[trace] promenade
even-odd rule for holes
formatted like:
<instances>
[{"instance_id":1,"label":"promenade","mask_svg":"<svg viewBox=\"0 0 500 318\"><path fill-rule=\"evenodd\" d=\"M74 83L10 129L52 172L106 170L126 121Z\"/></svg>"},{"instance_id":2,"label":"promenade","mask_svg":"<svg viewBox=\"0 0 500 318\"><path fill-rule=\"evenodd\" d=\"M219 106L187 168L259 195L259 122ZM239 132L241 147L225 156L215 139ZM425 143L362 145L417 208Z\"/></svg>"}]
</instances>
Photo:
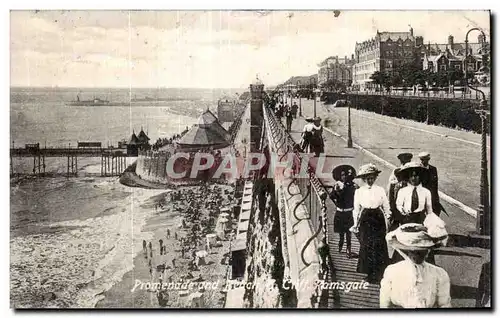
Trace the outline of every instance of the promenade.
<instances>
[{"instance_id":1,"label":"promenade","mask_svg":"<svg viewBox=\"0 0 500 318\"><path fill-rule=\"evenodd\" d=\"M353 135L353 142L372 152L392 164L398 165L397 153L407 151L416 154L421 151L430 151L432 158L430 163L437 166L440 179L440 190L468 204L474 209L478 200L479 187L473 184L479 182L479 155L470 154L466 156L464 153L473 152L476 145L448 138L442 138L432 141L435 135L385 123L374 120L369 120L361 116L374 116L375 114L353 111L352 115ZM490 249L472 246L466 235L475 230L476 219L459 208L440 200L449 215L440 214L446 223L450 238L448 246L440 249L436 253L436 264L444 268L450 274L452 303L452 307L474 307L477 287L482 264L490 259ZM347 148L345 122L346 109L342 108L329 111L323 103L317 102L317 115L323 118L330 118L334 123L330 129L324 132L326 154L330 165L351 164L357 171L361 165L372 162L377 165L382 172L376 182L385 188L392 169L364 151L354 148ZM334 274L339 281L354 280L359 281L363 276L356 272L356 260L350 260L343 254L337 252L337 236L333 231L332 224L329 224L330 242L330 250L335 270ZM358 291L339 294L340 307L378 307L378 294L371 288L367 291ZM313 116L313 101L302 99L302 117L293 121L291 135L298 143L307 116ZM329 221L333 219L334 203L328 200ZM465 157L458 161L456 166L447 167L446 162L454 162L453 157ZM394 121L391 117L379 116L379 120ZM356 253L359 245L354 238L353 246ZM476 142L475 136L471 133L469 141ZM449 128L448 136L455 136L454 132ZM462 134L456 138L465 138ZM448 161L443 161L446 154Z\"/></svg>"}]
</instances>

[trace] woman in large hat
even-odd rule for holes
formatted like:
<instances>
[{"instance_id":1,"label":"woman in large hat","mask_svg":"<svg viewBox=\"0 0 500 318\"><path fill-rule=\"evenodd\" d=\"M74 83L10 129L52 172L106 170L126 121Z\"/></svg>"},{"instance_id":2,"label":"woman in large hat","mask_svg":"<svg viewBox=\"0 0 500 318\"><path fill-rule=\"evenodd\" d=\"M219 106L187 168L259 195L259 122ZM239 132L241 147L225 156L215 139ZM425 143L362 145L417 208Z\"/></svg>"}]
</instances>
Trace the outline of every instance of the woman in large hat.
<instances>
[{"instance_id":1,"label":"woman in large hat","mask_svg":"<svg viewBox=\"0 0 500 318\"><path fill-rule=\"evenodd\" d=\"M313 124L311 132L310 145L310 152L315 153L315 156L318 157L320 153L324 153L324 149L323 130L323 128L321 124L321 118L316 116L313 120Z\"/></svg>"},{"instance_id":2,"label":"woman in large hat","mask_svg":"<svg viewBox=\"0 0 500 318\"><path fill-rule=\"evenodd\" d=\"M312 136L312 132L314 125L313 121L315 120L311 117L306 117L305 119L306 123L303 128L302 137L300 144L300 147L303 152L310 153L310 143Z\"/></svg>"},{"instance_id":3,"label":"woman in large hat","mask_svg":"<svg viewBox=\"0 0 500 318\"><path fill-rule=\"evenodd\" d=\"M369 164L361 166L356 178L360 178L366 183L356 191L354 197L354 208L353 212L354 224L350 230L357 234L360 245L359 258L357 268L358 272L367 274L366 280L371 283L377 283L380 279L385 268L388 262L387 247L385 238L388 228L391 215L388 199L384 189L374 183L378 175L381 171L374 164Z\"/></svg>"},{"instance_id":4,"label":"woman in large hat","mask_svg":"<svg viewBox=\"0 0 500 318\"><path fill-rule=\"evenodd\" d=\"M403 308L420 308L451 307L450 286L449 276L445 270L437 266L427 263L425 260L430 250L446 244L447 234L445 230L431 232L423 225L415 223L408 223L387 234L386 238L390 249L395 250L403 256L404 260L387 267L380 285L380 308L396 307Z\"/></svg>"},{"instance_id":5,"label":"woman in large hat","mask_svg":"<svg viewBox=\"0 0 500 318\"><path fill-rule=\"evenodd\" d=\"M408 185L397 192L396 207L401 216L400 221L401 224L412 223L423 223L427 214L433 213L432 204L432 200L430 191L422 186L421 181L424 178L427 171L420 163L414 162L409 162L402 167L398 174L400 178L408 181Z\"/></svg>"},{"instance_id":6,"label":"woman in large hat","mask_svg":"<svg viewBox=\"0 0 500 318\"><path fill-rule=\"evenodd\" d=\"M348 259L352 257L351 248L351 233L349 230L354 224L353 216L354 196L357 187L353 180L356 175L355 169L349 165L341 165L334 168L332 172L333 178L336 181L330 194L330 197L335 204L336 208L336 212L334 218L334 232L339 234L339 243L338 245L339 253L342 251L344 243L344 238L345 236Z\"/></svg>"}]
</instances>

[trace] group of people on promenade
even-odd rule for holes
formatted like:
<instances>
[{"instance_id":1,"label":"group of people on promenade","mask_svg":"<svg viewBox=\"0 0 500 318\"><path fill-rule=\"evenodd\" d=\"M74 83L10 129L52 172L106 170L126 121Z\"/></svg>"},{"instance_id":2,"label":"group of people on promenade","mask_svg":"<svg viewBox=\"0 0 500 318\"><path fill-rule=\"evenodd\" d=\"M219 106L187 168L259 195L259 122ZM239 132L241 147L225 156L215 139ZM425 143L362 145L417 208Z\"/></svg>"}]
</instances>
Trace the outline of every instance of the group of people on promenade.
<instances>
[{"instance_id":1,"label":"group of people on promenade","mask_svg":"<svg viewBox=\"0 0 500 318\"><path fill-rule=\"evenodd\" d=\"M275 113L278 119L280 119L284 117L286 121L286 130L287 132L291 132L291 128L293 120L297 118L298 107L295 101L292 106L287 104L289 103L285 102L284 105L281 101L276 104L275 111Z\"/></svg>"},{"instance_id":2,"label":"group of people on promenade","mask_svg":"<svg viewBox=\"0 0 500 318\"><path fill-rule=\"evenodd\" d=\"M171 138L158 138L154 144L151 147L153 151L156 151L167 145L172 145L175 141L180 139L182 137L188 132L189 128L187 127L186 126L185 130L178 134L173 135Z\"/></svg>"},{"instance_id":3,"label":"group of people on promenade","mask_svg":"<svg viewBox=\"0 0 500 318\"><path fill-rule=\"evenodd\" d=\"M301 152L314 153L317 158L320 153L324 153L323 127L321 124L321 118L319 117L311 118L313 117L306 117L305 119L306 123L303 128L301 141L299 145ZM297 118L297 113L298 107L295 101L291 107L286 102L278 101L274 109L276 117L280 120L284 117L286 122L286 132L291 132L293 120Z\"/></svg>"},{"instance_id":4,"label":"group of people on promenade","mask_svg":"<svg viewBox=\"0 0 500 318\"><path fill-rule=\"evenodd\" d=\"M447 234L444 221L439 217L442 208L439 202L437 169L429 164L430 154L426 152L419 153L420 162L411 161L413 156L410 152L397 155L402 165L393 171L389 180L388 191L374 183L381 171L373 164L367 164L360 167L357 175L354 167L347 165L337 166L332 172L335 182L330 197L336 205L334 220L334 232L339 233L338 252L342 253L345 242L348 258L358 257L357 272L366 274L366 281L370 283L380 283L380 307L450 307L450 280L445 270L434 265L433 249L446 244ZM355 234L360 244L359 255L352 254L351 235ZM360 187L354 180L361 179L364 183Z\"/></svg>"}]
</instances>

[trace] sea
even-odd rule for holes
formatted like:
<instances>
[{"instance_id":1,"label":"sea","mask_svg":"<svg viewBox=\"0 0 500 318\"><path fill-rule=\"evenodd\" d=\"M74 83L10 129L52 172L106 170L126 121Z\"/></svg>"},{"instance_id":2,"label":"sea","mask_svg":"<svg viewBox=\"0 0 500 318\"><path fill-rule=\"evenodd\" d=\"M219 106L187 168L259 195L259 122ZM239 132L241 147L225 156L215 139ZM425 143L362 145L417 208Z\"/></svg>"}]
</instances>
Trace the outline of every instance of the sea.
<instances>
[{"instance_id":1,"label":"sea","mask_svg":"<svg viewBox=\"0 0 500 318\"><path fill-rule=\"evenodd\" d=\"M142 250L142 241L152 238L152 234L142 229L154 212L149 203L152 198L166 190L131 188L120 184L117 177L100 177L100 158L78 158L78 177L65 177L67 158L46 158L46 171L52 177L42 178L11 178L10 189L10 290L11 308L92 308L104 297L103 293L121 280L124 274L133 269L133 258ZM133 132L145 131L153 143L159 138L169 138L195 123L198 117L204 110L209 109L216 113L219 98L233 98L245 91L236 89L184 89L162 88L123 89L103 88L96 89L82 88L27 88L15 87L10 90L10 147L23 147L29 143L39 143L41 147L75 147L79 141L101 142L103 146L115 145L122 140L128 140ZM81 100L99 98L124 104L119 106L68 106L67 102L76 100L77 94ZM11 158L13 173L29 174L33 168L33 161L29 158ZM131 103L131 98L163 98L166 101ZM126 163L131 164L136 159L128 158Z\"/></svg>"}]
</instances>

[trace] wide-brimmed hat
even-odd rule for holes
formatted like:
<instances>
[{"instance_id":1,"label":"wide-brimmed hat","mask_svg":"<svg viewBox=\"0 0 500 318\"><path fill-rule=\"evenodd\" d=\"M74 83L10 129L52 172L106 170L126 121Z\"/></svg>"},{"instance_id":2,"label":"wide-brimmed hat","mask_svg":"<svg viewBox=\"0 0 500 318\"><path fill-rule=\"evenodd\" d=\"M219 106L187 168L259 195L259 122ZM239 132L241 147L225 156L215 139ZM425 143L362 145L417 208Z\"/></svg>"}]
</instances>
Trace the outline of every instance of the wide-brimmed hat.
<instances>
[{"instance_id":1,"label":"wide-brimmed hat","mask_svg":"<svg viewBox=\"0 0 500 318\"><path fill-rule=\"evenodd\" d=\"M447 233L439 237L434 237L429 234L426 226L416 223L408 223L402 225L392 232L387 233L386 238L387 244L392 248L407 251L419 251L428 250L432 248L441 246L447 238Z\"/></svg>"},{"instance_id":2,"label":"wide-brimmed hat","mask_svg":"<svg viewBox=\"0 0 500 318\"><path fill-rule=\"evenodd\" d=\"M411 153L402 153L398 154L397 158L401 161L411 161L413 157L413 154Z\"/></svg>"},{"instance_id":3,"label":"wide-brimmed hat","mask_svg":"<svg viewBox=\"0 0 500 318\"><path fill-rule=\"evenodd\" d=\"M320 117L314 117L313 120L313 122L318 122L319 121L320 123L321 119Z\"/></svg>"},{"instance_id":4,"label":"wide-brimmed hat","mask_svg":"<svg viewBox=\"0 0 500 318\"><path fill-rule=\"evenodd\" d=\"M314 120L314 118L310 117L306 117L305 120L307 122L312 123Z\"/></svg>"},{"instance_id":5,"label":"wide-brimmed hat","mask_svg":"<svg viewBox=\"0 0 500 318\"><path fill-rule=\"evenodd\" d=\"M352 179L356 177L356 172L354 168L352 166L348 165L340 165L336 167L335 167L332 172L333 178L335 181L339 181L341 177L342 172L343 172L347 175L345 176L351 175Z\"/></svg>"},{"instance_id":6,"label":"wide-brimmed hat","mask_svg":"<svg viewBox=\"0 0 500 318\"><path fill-rule=\"evenodd\" d=\"M359 172L356 177L357 178L362 178L373 174L378 175L381 171L375 165L370 163L371 164L367 164L360 167Z\"/></svg>"},{"instance_id":7,"label":"wide-brimmed hat","mask_svg":"<svg viewBox=\"0 0 500 318\"><path fill-rule=\"evenodd\" d=\"M416 171L420 177L421 176L429 171L423 167L421 163L417 162L408 162L402 167L400 169L397 173L395 170L395 175L399 177L408 178L414 170L415 171Z\"/></svg>"},{"instance_id":8,"label":"wide-brimmed hat","mask_svg":"<svg viewBox=\"0 0 500 318\"><path fill-rule=\"evenodd\" d=\"M419 158L422 159L430 159L430 154L427 152L420 152L418 155Z\"/></svg>"}]
</instances>

